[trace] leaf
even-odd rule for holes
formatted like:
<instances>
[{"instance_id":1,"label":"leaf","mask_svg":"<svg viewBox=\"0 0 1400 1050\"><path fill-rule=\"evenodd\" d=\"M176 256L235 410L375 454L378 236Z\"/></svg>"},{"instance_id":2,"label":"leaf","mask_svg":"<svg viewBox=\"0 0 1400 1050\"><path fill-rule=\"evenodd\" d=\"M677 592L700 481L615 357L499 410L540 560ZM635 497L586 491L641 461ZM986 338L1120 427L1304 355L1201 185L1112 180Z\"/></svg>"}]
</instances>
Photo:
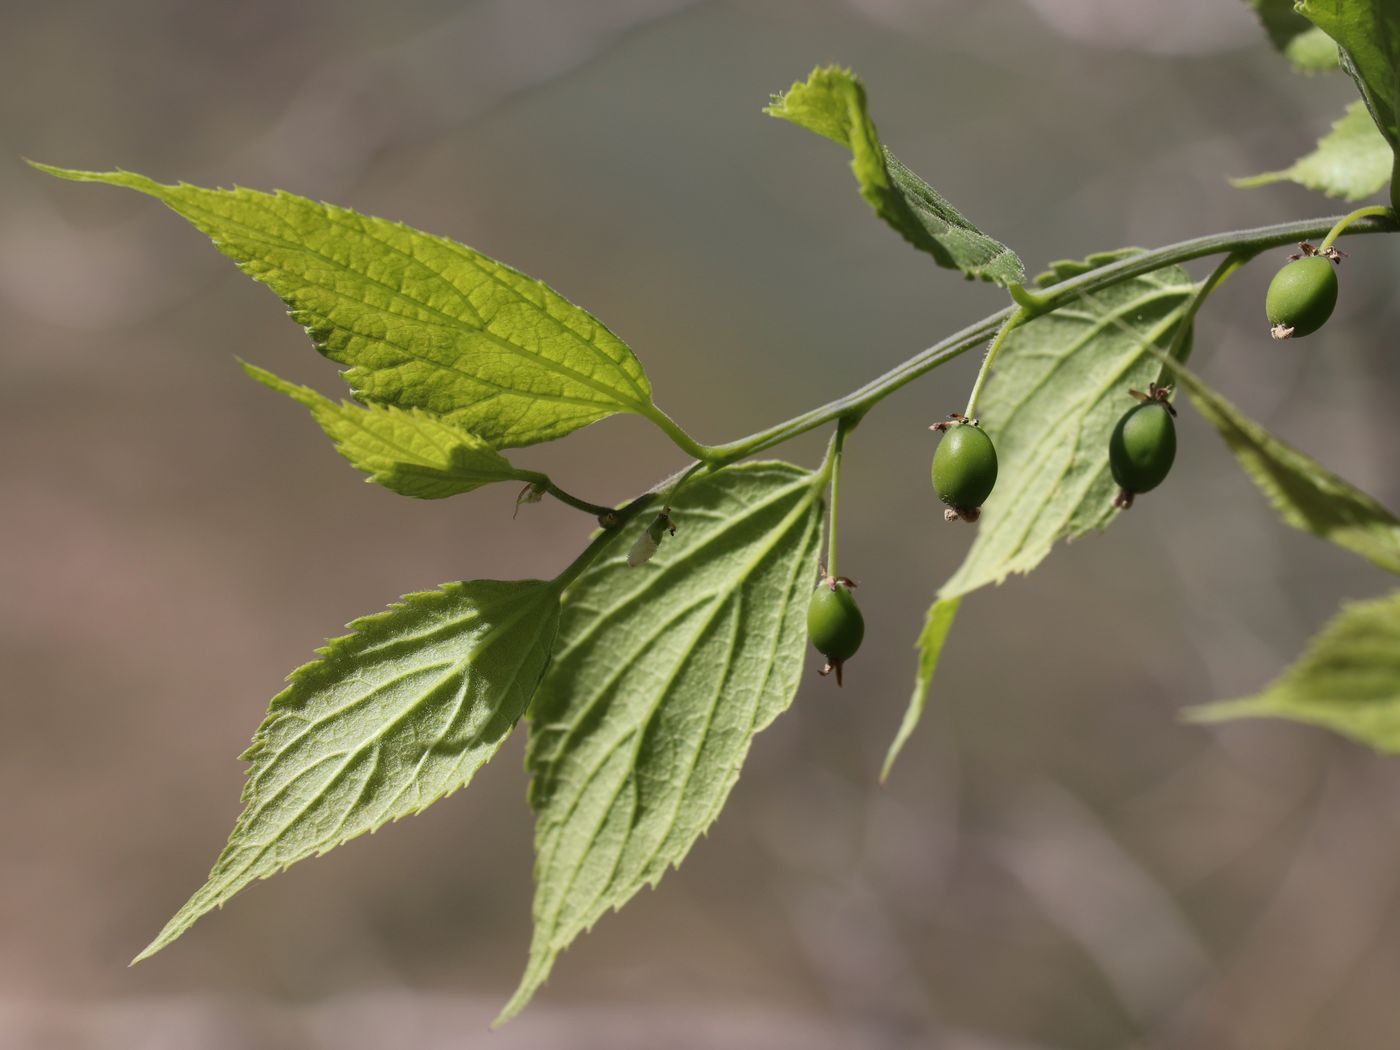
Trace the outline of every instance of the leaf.
<instances>
[{"instance_id":1,"label":"leaf","mask_svg":"<svg viewBox=\"0 0 1400 1050\"><path fill-rule=\"evenodd\" d=\"M672 518L677 530L644 566L628 568L627 552L646 522L633 521L567 591L556 654L532 708L527 766L533 776L529 799L536 812L534 934L527 970L497 1025L518 1013L545 980L558 954L608 910L619 908L645 885L657 883L714 821L734 784L753 737L789 705L800 680L806 640L805 618L819 559L822 478L786 464L768 463L734 467L686 485Z\"/></svg>"},{"instance_id":2,"label":"leaf","mask_svg":"<svg viewBox=\"0 0 1400 1050\"><path fill-rule=\"evenodd\" d=\"M552 440L619 411L658 418L647 377L631 350L601 323L545 285L454 241L287 193L207 189L186 184L164 185L130 172L85 172L35 165L56 177L127 187L159 199L206 234L251 277L272 289L291 309L291 316L305 327L320 353L350 367L343 373L358 399L408 409L421 408L456 424L498 449Z\"/></svg>"},{"instance_id":3,"label":"leaf","mask_svg":"<svg viewBox=\"0 0 1400 1050\"><path fill-rule=\"evenodd\" d=\"M1338 69L1337 43L1295 11L1294 0L1248 0L1258 17L1273 44L1290 62L1295 70L1306 73L1323 73Z\"/></svg>"},{"instance_id":4,"label":"leaf","mask_svg":"<svg viewBox=\"0 0 1400 1050\"><path fill-rule=\"evenodd\" d=\"M935 601L928 611L925 624L916 646L919 651L919 662L914 690L904 717L885 759L880 776L881 783L887 779L898 756L921 719L925 708L930 688L943 648L961 602L961 597Z\"/></svg>"},{"instance_id":5,"label":"leaf","mask_svg":"<svg viewBox=\"0 0 1400 1050\"><path fill-rule=\"evenodd\" d=\"M1378 128L1393 148L1400 148L1400 47L1400 6L1392 0L1299 0L1297 10L1336 41L1342 53L1342 66L1354 80Z\"/></svg>"},{"instance_id":6,"label":"leaf","mask_svg":"<svg viewBox=\"0 0 1400 1050\"><path fill-rule=\"evenodd\" d=\"M1382 569L1400 574L1400 520L1374 499L1268 432L1183 366L1171 366L1199 412L1217 428L1245 470L1288 525L1312 533L1364 557Z\"/></svg>"},{"instance_id":7,"label":"leaf","mask_svg":"<svg viewBox=\"0 0 1400 1050\"><path fill-rule=\"evenodd\" d=\"M1011 249L982 233L954 207L882 146L868 109L863 83L849 71L835 66L815 69L806 82L796 82L785 95L774 95L765 113L790 121L849 148L861 194L881 218L917 248L933 256L938 265L959 270L968 275L1004 286L1025 282L1025 272L1020 259Z\"/></svg>"},{"instance_id":8,"label":"leaf","mask_svg":"<svg viewBox=\"0 0 1400 1050\"><path fill-rule=\"evenodd\" d=\"M444 585L440 590L409 595L386 611L351 623L352 634L328 642L317 660L291 673L288 687L275 697L244 758L251 762L243 794L245 808L205 885L187 902L136 960L144 959L170 944L208 911L221 906L250 883L421 809L465 784L496 751L524 711L546 667L560 616L557 587L545 581L479 581Z\"/></svg>"},{"instance_id":9,"label":"leaf","mask_svg":"<svg viewBox=\"0 0 1400 1050\"><path fill-rule=\"evenodd\" d=\"M455 425L417 409L406 410L391 406L361 407L347 401L338 404L308 387L294 384L246 362L242 366L250 377L306 406L342 456L371 481L402 495L423 499L438 499L466 492L494 482L513 480L537 483L548 480L536 472L520 470L478 438Z\"/></svg>"},{"instance_id":10,"label":"leaf","mask_svg":"<svg viewBox=\"0 0 1400 1050\"><path fill-rule=\"evenodd\" d=\"M1145 389L1157 376L1160 366L1147 347L1167 348L1196 287L1186 272L1176 266L1159 269L1078 300L1014 329L1004 342L982 400L982 424L996 444L1000 469L996 489L985 505L975 539L960 568L938 593L940 599L953 599L1014 573L1030 573L1049 553L1055 542L1105 527L1116 515L1111 502L1116 489L1109 470L1107 450L1111 433L1121 415L1136 403L1127 393L1130 388ZM1084 262L1060 261L1037 281L1043 287L1137 253L1136 249L1093 256Z\"/></svg>"},{"instance_id":11,"label":"leaf","mask_svg":"<svg viewBox=\"0 0 1400 1050\"><path fill-rule=\"evenodd\" d=\"M1393 158L1391 146L1378 131L1363 102L1358 100L1349 104L1343 116L1333 123L1332 130L1319 141L1316 149L1298 160L1290 168L1229 180L1234 187L1251 188L1287 180L1331 196L1351 201L1359 200L1378 192L1391 177Z\"/></svg>"},{"instance_id":12,"label":"leaf","mask_svg":"<svg viewBox=\"0 0 1400 1050\"><path fill-rule=\"evenodd\" d=\"M1184 714L1190 722L1211 723L1250 717L1277 717L1324 727L1382 752L1400 754L1400 591L1378 599L1348 604L1309 644L1301 658L1257 696L1188 708Z\"/></svg>"}]
</instances>

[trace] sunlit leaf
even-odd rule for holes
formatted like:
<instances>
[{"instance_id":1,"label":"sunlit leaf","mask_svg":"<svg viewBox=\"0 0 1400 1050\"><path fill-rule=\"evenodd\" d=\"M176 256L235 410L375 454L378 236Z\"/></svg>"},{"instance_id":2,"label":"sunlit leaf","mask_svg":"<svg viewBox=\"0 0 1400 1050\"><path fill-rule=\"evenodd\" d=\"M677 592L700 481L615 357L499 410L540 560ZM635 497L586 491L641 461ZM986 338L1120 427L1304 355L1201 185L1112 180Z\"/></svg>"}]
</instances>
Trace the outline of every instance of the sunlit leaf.
<instances>
[{"instance_id":1,"label":"sunlit leaf","mask_svg":"<svg viewBox=\"0 0 1400 1050\"><path fill-rule=\"evenodd\" d=\"M437 499L471 491L486 484L503 481L545 482L545 475L517 469L480 439L453 424L419 410L376 405L364 407L347 402L336 403L308 387L293 384L261 368L244 363L244 370L253 378L305 406L345 459L376 483L402 495L424 499Z\"/></svg>"},{"instance_id":2,"label":"sunlit leaf","mask_svg":"<svg viewBox=\"0 0 1400 1050\"><path fill-rule=\"evenodd\" d=\"M1296 12L1294 0L1247 0L1254 9L1274 46L1285 55L1296 70L1306 73L1318 73L1334 71L1338 68L1337 44L1322 31Z\"/></svg>"},{"instance_id":3,"label":"sunlit leaf","mask_svg":"<svg viewBox=\"0 0 1400 1050\"><path fill-rule=\"evenodd\" d=\"M477 769L496 752L526 708L546 666L559 620L558 589L549 582L478 580L407 596L387 611L355 621L349 635L329 641L316 660L291 673L288 687L275 697L243 758L251 762L243 794L245 808L206 883L178 912L137 959L148 957L171 943L207 912L222 905L251 883L423 808L467 784Z\"/></svg>"},{"instance_id":4,"label":"sunlit leaf","mask_svg":"<svg viewBox=\"0 0 1400 1050\"><path fill-rule=\"evenodd\" d=\"M1391 177L1393 158L1391 146L1380 133L1362 101L1350 103L1344 115L1332 125L1331 131L1318 141L1317 148L1286 169L1230 180L1235 187L1250 188L1286 180L1337 198L1354 201L1370 196L1384 187Z\"/></svg>"},{"instance_id":5,"label":"sunlit leaf","mask_svg":"<svg viewBox=\"0 0 1400 1050\"><path fill-rule=\"evenodd\" d=\"M897 758L921 719L926 705L931 685L943 648L961 602L961 597L936 600L928 611L926 621L917 643L919 661L914 688L904 717L884 761L880 777L882 782L887 779Z\"/></svg>"},{"instance_id":6,"label":"sunlit leaf","mask_svg":"<svg viewBox=\"0 0 1400 1050\"><path fill-rule=\"evenodd\" d=\"M821 518L820 478L784 463L739 466L688 484L673 507L676 530L644 565L630 567L627 554L648 521L635 520L567 591L558 649L532 708L527 765L533 777L529 798L536 813L534 935L525 976L497 1023L516 1015L545 980L557 956L583 931L679 863L720 812L756 734L788 706L797 688L806 650L805 612L816 580Z\"/></svg>"},{"instance_id":7,"label":"sunlit leaf","mask_svg":"<svg viewBox=\"0 0 1400 1050\"><path fill-rule=\"evenodd\" d=\"M1341 50L1343 67L1355 82L1379 130L1393 148L1400 148L1400 5L1393 0L1299 0L1298 11L1335 40Z\"/></svg>"},{"instance_id":8,"label":"sunlit leaf","mask_svg":"<svg viewBox=\"0 0 1400 1050\"><path fill-rule=\"evenodd\" d=\"M1108 464L1108 441L1118 419L1137 402L1128 394L1131 387L1143 390L1157 377L1161 364L1148 348L1167 350L1196 287L1187 273L1178 266L1156 270L1078 300L1013 330L1004 344L981 401L980 419L996 445L1000 469L995 491L984 506L974 542L957 572L938 593L948 600L1038 566L1056 543L1105 527L1118 513L1111 504L1116 490ZM1097 255L1083 262L1059 262L1037 282L1045 287L1135 253L1129 251Z\"/></svg>"},{"instance_id":9,"label":"sunlit leaf","mask_svg":"<svg viewBox=\"0 0 1400 1050\"><path fill-rule=\"evenodd\" d=\"M932 188L883 147L867 107L863 84L852 72L836 67L817 68L805 82L796 82L784 95L775 95L766 112L824 136L850 149L860 192L877 214L915 247L930 254L938 264L1003 286L1025 282L1024 267L1015 252L983 233Z\"/></svg>"},{"instance_id":10,"label":"sunlit leaf","mask_svg":"<svg viewBox=\"0 0 1400 1050\"><path fill-rule=\"evenodd\" d=\"M1331 472L1317 462L1278 439L1185 368L1174 366L1174 370L1198 411L1216 427L1252 480L1258 485L1285 522L1294 527L1312 533L1364 557L1379 567L1400 574L1400 520L1373 498Z\"/></svg>"},{"instance_id":11,"label":"sunlit leaf","mask_svg":"<svg viewBox=\"0 0 1400 1050\"><path fill-rule=\"evenodd\" d=\"M1299 660L1258 695L1187 709L1186 718L1198 722L1214 722L1253 717L1278 717L1325 727L1384 753L1400 753L1400 591L1382 598L1349 604L1313 639Z\"/></svg>"},{"instance_id":12,"label":"sunlit leaf","mask_svg":"<svg viewBox=\"0 0 1400 1050\"><path fill-rule=\"evenodd\" d=\"M57 177L123 186L155 197L205 233L251 277L275 291L324 355L349 367L343 374L360 400L428 411L456 424L497 449L550 440L620 411L658 418L647 377L631 350L596 319L540 282L452 240L283 192L270 194L242 188L227 190L163 184L130 172L85 172L35 165Z\"/></svg>"}]
</instances>

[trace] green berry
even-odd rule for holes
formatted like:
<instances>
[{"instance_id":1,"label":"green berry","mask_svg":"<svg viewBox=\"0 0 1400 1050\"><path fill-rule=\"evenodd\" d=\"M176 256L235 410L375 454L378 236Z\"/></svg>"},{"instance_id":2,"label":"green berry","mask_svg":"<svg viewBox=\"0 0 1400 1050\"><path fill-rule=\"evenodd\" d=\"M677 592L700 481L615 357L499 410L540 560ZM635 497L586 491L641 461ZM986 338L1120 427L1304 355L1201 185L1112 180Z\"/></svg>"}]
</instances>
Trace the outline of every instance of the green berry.
<instances>
[{"instance_id":1,"label":"green berry","mask_svg":"<svg viewBox=\"0 0 1400 1050\"><path fill-rule=\"evenodd\" d=\"M1162 483L1171 468L1176 450L1176 438L1172 412L1166 401L1154 399L1135 406L1125 413L1114 429L1109 443L1109 457L1112 474L1121 489L1113 503L1125 509L1131 505L1134 495L1152 490Z\"/></svg>"},{"instance_id":2,"label":"green berry","mask_svg":"<svg viewBox=\"0 0 1400 1050\"><path fill-rule=\"evenodd\" d=\"M947 427L933 457L931 474L934 487L939 497L951 509L944 515L949 518L960 517L968 521L975 521L979 515L981 506L993 490L997 476L997 456L992 442L984 430L970 421L960 421Z\"/></svg>"},{"instance_id":3,"label":"green berry","mask_svg":"<svg viewBox=\"0 0 1400 1050\"><path fill-rule=\"evenodd\" d=\"M859 650L864 634L864 619L849 588L849 581L824 577L814 591L808 608L807 623L809 636L814 646L828 660L823 675L835 670L839 686L842 680L842 666Z\"/></svg>"},{"instance_id":4,"label":"green berry","mask_svg":"<svg viewBox=\"0 0 1400 1050\"><path fill-rule=\"evenodd\" d=\"M1335 306L1338 294L1338 282L1333 262L1325 255L1317 254L1296 259L1280 269L1271 282L1266 297L1266 313L1275 339L1298 338L1314 333L1328 320Z\"/></svg>"}]
</instances>

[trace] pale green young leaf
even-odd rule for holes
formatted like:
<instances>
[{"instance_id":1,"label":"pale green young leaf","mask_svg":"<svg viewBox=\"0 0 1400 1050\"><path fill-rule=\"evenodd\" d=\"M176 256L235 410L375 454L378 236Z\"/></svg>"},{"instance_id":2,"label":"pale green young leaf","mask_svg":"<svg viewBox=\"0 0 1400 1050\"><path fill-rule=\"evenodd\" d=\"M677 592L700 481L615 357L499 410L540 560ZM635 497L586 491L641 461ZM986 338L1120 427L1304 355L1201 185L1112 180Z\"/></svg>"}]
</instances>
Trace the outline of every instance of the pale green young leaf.
<instances>
[{"instance_id":1,"label":"pale green young leaf","mask_svg":"<svg viewBox=\"0 0 1400 1050\"><path fill-rule=\"evenodd\" d=\"M351 623L352 634L328 642L316 660L291 673L288 687L271 701L268 714L242 757L251 762L243 793L245 808L206 882L137 958L148 957L171 943L207 912L224 904L247 885L423 808L467 784L478 768L494 754L526 708L545 669L559 621L558 589L548 581L480 581L448 584L435 591L409 595L386 611Z\"/></svg>"},{"instance_id":2,"label":"pale green young leaf","mask_svg":"<svg viewBox=\"0 0 1400 1050\"><path fill-rule=\"evenodd\" d=\"M256 380L306 406L342 456L371 481L402 495L423 499L439 499L466 492L497 481L521 481L539 484L548 480L542 474L518 469L483 441L456 425L421 410L372 404L364 407L345 401L338 404L310 388L292 383L246 362L243 369Z\"/></svg>"},{"instance_id":3,"label":"pale green young leaf","mask_svg":"<svg viewBox=\"0 0 1400 1050\"><path fill-rule=\"evenodd\" d=\"M958 598L936 600L928 611L924 627L916 644L919 654L919 661L914 689L901 724L884 760L880 776L881 783L887 779L895 761L922 718L933 678L945 643L962 599Z\"/></svg>"},{"instance_id":4,"label":"pale green young leaf","mask_svg":"<svg viewBox=\"0 0 1400 1050\"><path fill-rule=\"evenodd\" d=\"M847 147L852 152L852 166L862 195L880 217L917 248L931 255L940 266L961 270L965 274L1004 286L1025 282L1024 267L1015 252L980 231L953 206L883 147L868 109L863 84L852 72L836 67L816 68L806 82L797 82L783 95L774 95L765 113L790 121Z\"/></svg>"},{"instance_id":5,"label":"pale green young leaf","mask_svg":"<svg viewBox=\"0 0 1400 1050\"><path fill-rule=\"evenodd\" d=\"M1324 727L1385 753L1400 753L1400 616L1400 591L1378 599L1348 604L1311 642L1300 659L1256 696L1195 707L1184 712L1189 721L1209 723L1252 717L1278 717Z\"/></svg>"},{"instance_id":6,"label":"pale green young leaf","mask_svg":"<svg viewBox=\"0 0 1400 1050\"><path fill-rule=\"evenodd\" d=\"M1386 571L1400 574L1400 521L1380 503L1307 456L1278 439L1184 367L1171 366L1198 411L1217 428L1245 470L1288 525L1319 536L1360 555Z\"/></svg>"},{"instance_id":7,"label":"pale green young leaf","mask_svg":"<svg viewBox=\"0 0 1400 1050\"><path fill-rule=\"evenodd\" d=\"M1341 50L1343 67L1354 80L1378 128L1393 148L1400 147L1400 5L1393 0L1299 0L1298 11L1335 41Z\"/></svg>"},{"instance_id":8,"label":"pale green young leaf","mask_svg":"<svg viewBox=\"0 0 1400 1050\"><path fill-rule=\"evenodd\" d=\"M806 645L805 616L818 571L822 478L784 463L738 466L687 484L673 506L676 536L664 536L654 557L637 568L628 567L628 550L649 522L639 519L623 530L567 591L557 651L530 712L530 803L536 811L534 933L527 970L497 1024L517 1014L546 979L557 955L607 911L619 908L644 886L657 883L714 821L735 782L753 737L788 706L799 684Z\"/></svg>"},{"instance_id":9,"label":"pale green young leaf","mask_svg":"<svg viewBox=\"0 0 1400 1050\"><path fill-rule=\"evenodd\" d=\"M1108 464L1109 437L1119 418L1137 402L1127 393L1132 388L1146 390L1161 368L1149 348L1168 348L1196 287L1187 273L1175 266L1159 269L1078 300L1013 330L1003 345L981 401L981 423L996 445L1000 470L995 490L984 507L975 540L959 569L938 593L947 600L1038 566L1058 540L1074 538L1107 525L1117 514L1111 503L1116 490ZM1044 287L1137 252L1128 250L1095 256L1084 262L1060 261L1037 281Z\"/></svg>"},{"instance_id":10,"label":"pale green young leaf","mask_svg":"<svg viewBox=\"0 0 1400 1050\"><path fill-rule=\"evenodd\" d=\"M126 187L157 198L203 232L247 274L275 291L326 357L350 367L343 373L358 399L410 409L421 408L458 425L497 449L551 440L619 411L658 418L648 379L631 350L595 318L538 281L452 240L291 194L165 185L131 172L83 172L36 165L57 177Z\"/></svg>"},{"instance_id":11,"label":"pale green young leaf","mask_svg":"<svg viewBox=\"0 0 1400 1050\"><path fill-rule=\"evenodd\" d=\"M1231 180L1232 186L1250 188L1282 181L1290 181L1337 198L1353 201L1362 199L1379 191L1391 177L1393 158L1391 146L1380 133L1362 101L1358 100L1349 104L1343 116L1333 123L1331 130L1319 141L1315 150L1299 159L1290 168Z\"/></svg>"},{"instance_id":12,"label":"pale green young leaf","mask_svg":"<svg viewBox=\"0 0 1400 1050\"><path fill-rule=\"evenodd\" d=\"M1336 43L1296 11L1294 0L1248 0L1273 44L1289 61L1296 70L1309 74L1335 71L1338 67L1338 55Z\"/></svg>"}]
</instances>

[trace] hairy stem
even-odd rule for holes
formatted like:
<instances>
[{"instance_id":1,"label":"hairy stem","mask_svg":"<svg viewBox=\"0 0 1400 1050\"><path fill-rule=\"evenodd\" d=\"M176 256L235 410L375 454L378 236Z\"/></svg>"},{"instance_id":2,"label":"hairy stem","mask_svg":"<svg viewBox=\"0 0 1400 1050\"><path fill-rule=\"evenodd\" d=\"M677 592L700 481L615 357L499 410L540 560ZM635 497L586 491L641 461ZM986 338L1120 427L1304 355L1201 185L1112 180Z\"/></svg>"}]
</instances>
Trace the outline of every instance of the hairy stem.
<instances>
[{"instance_id":1,"label":"hairy stem","mask_svg":"<svg viewBox=\"0 0 1400 1050\"><path fill-rule=\"evenodd\" d=\"M653 405L643 414L654 423L685 453L702 462L707 462L713 459L712 450L695 440L668 415L660 409Z\"/></svg>"},{"instance_id":2,"label":"hairy stem","mask_svg":"<svg viewBox=\"0 0 1400 1050\"><path fill-rule=\"evenodd\" d=\"M832 442L830 458L831 468L830 495L828 529L828 549L826 565L826 574L832 577L837 576L837 531L842 457L846 435L854 424L843 418L839 422Z\"/></svg>"},{"instance_id":3,"label":"hairy stem","mask_svg":"<svg viewBox=\"0 0 1400 1050\"><path fill-rule=\"evenodd\" d=\"M989 347L975 380L964 414L968 419L975 419L978 401L995 359L1004 341L1011 331L1032 316L1032 309L1023 304L1022 309L1012 314L1000 328Z\"/></svg>"},{"instance_id":4,"label":"hairy stem","mask_svg":"<svg viewBox=\"0 0 1400 1050\"><path fill-rule=\"evenodd\" d=\"M1339 219L1326 235L1319 248L1324 251L1332 245L1339 236L1353 223L1362 218L1387 216L1391 214L1390 209L1384 206L1369 206L1358 209Z\"/></svg>"},{"instance_id":5,"label":"hairy stem","mask_svg":"<svg viewBox=\"0 0 1400 1050\"><path fill-rule=\"evenodd\" d=\"M1188 340L1195 317L1207 299L1222 282L1252 259L1254 253L1235 252L1223 259L1205 280L1198 285L1178 324L1171 343L1166 352L1166 357L1170 362L1185 363L1190 356L1191 344ZM1169 364L1164 363L1158 375L1157 384L1163 386L1171 369Z\"/></svg>"},{"instance_id":6,"label":"hairy stem","mask_svg":"<svg viewBox=\"0 0 1400 1050\"><path fill-rule=\"evenodd\" d=\"M563 503L600 519L615 516L614 508L589 502L573 495L561 489L551 480L545 477L543 488L544 492Z\"/></svg>"}]
</instances>

